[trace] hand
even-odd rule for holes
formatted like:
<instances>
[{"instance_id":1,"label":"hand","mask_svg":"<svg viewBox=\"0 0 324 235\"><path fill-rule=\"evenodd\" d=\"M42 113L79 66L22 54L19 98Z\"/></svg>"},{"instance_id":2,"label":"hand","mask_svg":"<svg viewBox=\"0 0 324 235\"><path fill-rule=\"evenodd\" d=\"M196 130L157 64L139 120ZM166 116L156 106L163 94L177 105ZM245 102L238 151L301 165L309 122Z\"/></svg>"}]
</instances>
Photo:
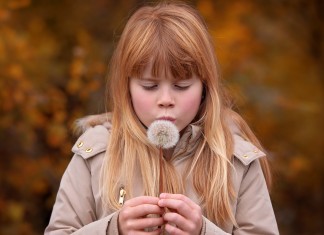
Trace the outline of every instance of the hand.
<instances>
[{"instance_id":1,"label":"hand","mask_svg":"<svg viewBox=\"0 0 324 235\"><path fill-rule=\"evenodd\" d=\"M140 196L126 201L124 205L121 209L119 213L118 222L119 232L121 235L132 234L144 234L153 235L157 234L157 235L161 232L160 228L164 223L163 218L160 216L164 213L164 209L158 206L159 198L155 197L145 196ZM154 231L146 232L145 233L144 229L152 228L159 226L159 228L155 229ZM154 217L146 217L149 215L159 215Z\"/></svg>"},{"instance_id":2,"label":"hand","mask_svg":"<svg viewBox=\"0 0 324 235\"><path fill-rule=\"evenodd\" d=\"M162 193L159 200L158 205L161 207L165 207L169 209L163 216L163 219L168 222L165 226L165 230L170 234L180 235L185 234L195 235L200 234L202 226L203 219L202 218L202 212L200 206L196 204L189 198L181 194L170 194Z\"/></svg>"}]
</instances>

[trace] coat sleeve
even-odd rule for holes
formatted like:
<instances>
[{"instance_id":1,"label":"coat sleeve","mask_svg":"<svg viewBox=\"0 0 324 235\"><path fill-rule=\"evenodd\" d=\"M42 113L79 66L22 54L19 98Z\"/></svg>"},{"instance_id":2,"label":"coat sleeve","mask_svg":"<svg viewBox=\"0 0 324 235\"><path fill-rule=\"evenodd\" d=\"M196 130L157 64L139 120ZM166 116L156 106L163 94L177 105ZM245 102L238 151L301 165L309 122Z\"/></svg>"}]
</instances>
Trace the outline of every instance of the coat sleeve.
<instances>
[{"instance_id":1,"label":"coat sleeve","mask_svg":"<svg viewBox=\"0 0 324 235\"><path fill-rule=\"evenodd\" d=\"M91 172L85 160L85 159L75 153L62 178L60 186L54 206L49 224L45 231L45 235L61 235L68 234L81 235L96 234L100 235L113 234L118 234L117 219L119 213L113 213L101 219L97 220L95 201L92 191L91 182Z\"/></svg>"},{"instance_id":2,"label":"coat sleeve","mask_svg":"<svg viewBox=\"0 0 324 235\"><path fill-rule=\"evenodd\" d=\"M279 233L272 205L264 177L259 160L257 159L249 164L241 182L238 194L235 218L236 216L236 221L239 227L234 229L233 234L236 235L261 234L266 235L275 235L279 234Z\"/></svg>"}]
</instances>

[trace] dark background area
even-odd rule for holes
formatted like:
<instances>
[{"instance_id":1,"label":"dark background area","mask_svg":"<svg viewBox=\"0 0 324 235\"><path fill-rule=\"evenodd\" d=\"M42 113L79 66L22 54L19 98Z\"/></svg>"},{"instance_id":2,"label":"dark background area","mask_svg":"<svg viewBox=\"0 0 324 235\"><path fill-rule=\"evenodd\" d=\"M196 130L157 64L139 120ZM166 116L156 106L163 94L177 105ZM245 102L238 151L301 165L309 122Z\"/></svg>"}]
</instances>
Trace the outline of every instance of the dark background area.
<instances>
[{"instance_id":1,"label":"dark background area","mask_svg":"<svg viewBox=\"0 0 324 235\"><path fill-rule=\"evenodd\" d=\"M105 112L105 85L111 54L129 14L146 1L124 0L116 1L95 0L91 1L77 0L0 0L0 192L0 235L22 234L27 235L42 234L49 218L61 177L72 155L70 150L76 139L72 126L76 119L89 114ZM245 0L239 1L197 0L189 2L200 10L207 22L215 43L224 82L235 99L237 109L248 122L268 151L273 167L275 178L274 187L271 194L281 234L318 235L323 233L324 208L323 204L324 158L324 139L322 135L324 123L323 30L324 21L323 0Z\"/></svg>"}]
</instances>

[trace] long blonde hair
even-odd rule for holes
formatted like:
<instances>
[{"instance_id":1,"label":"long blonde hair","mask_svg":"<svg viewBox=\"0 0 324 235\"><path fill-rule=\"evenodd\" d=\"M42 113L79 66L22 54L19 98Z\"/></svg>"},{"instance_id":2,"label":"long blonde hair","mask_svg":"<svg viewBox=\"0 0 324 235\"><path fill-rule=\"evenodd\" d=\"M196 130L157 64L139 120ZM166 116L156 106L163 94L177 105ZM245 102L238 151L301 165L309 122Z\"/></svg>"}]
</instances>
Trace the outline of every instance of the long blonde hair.
<instances>
[{"instance_id":1,"label":"long blonde hair","mask_svg":"<svg viewBox=\"0 0 324 235\"><path fill-rule=\"evenodd\" d=\"M231 180L233 149L233 140L226 120L232 119L240 129L245 138L260 146L256 138L247 125L239 115L231 110L220 84L220 78L213 44L206 25L200 15L194 8L182 3L168 3L164 2L153 6L143 6L131 16L126 25L121 36L110 65L110 93L112 101L113 114L112 119L112 129L106 156L103 167L101 184L103 199L108 207L119 210L118 197L121 181L127 192L127 196L130 198L134 189L133 180L135 167L140 170L145 195L158 196L159 163L158 157L158 150L149 143L146 134L146 130L137 117L132 106L129 89L129 77L134 76L140 76L151 59L153 64L152 74L156 76L168 70L175 78L184 78L189 77L194 73L200 77L204 85L204 99L194 122L201 127L202 134L197 147L190 163L189 170L192 174L192 184L197 193L208 218L219 225L223 225L230 220L235 224L235 219L230 207L234 196ZM165 177L165 190L170 193L184 193L184 177L178 175L171 163L165 162L162 173L171 177ZM261 161L267 181L270 185L270 172L265 157Z\"/></svg>"}]
</instances>

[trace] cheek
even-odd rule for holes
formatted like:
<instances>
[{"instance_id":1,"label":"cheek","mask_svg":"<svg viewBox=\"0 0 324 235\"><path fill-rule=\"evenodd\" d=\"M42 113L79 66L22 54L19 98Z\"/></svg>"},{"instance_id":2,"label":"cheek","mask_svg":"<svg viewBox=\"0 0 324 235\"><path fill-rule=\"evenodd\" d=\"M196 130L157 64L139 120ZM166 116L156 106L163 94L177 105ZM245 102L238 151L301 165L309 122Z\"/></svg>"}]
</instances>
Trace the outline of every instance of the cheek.
<instances>
[{"instance_id":1,"label":"cheek","mask_svg":"<svg viewBox=\"0 0 324 235\"><path fill-rule=\"evenodd\" d=\"M191 93L187 94L186 98L183 101L182 106L184 111L191 114L195 116L199 108L201 101L201 92L196 91L196 92Z\"/></svg>"},{"instance_id":2,"label":"cheek","mask_svg":"<svg viewBox=\"0 0 324 235\"><path fill-rule=\"evenodd\" d=\"M151 98L144 94L140 92L136 92L131 95L132 103L133 107L135 112L139 117L146 113L152 105L152 98Z\"/></svg>"},{"instance_id":3,"label":"cheek","mask_svg":"<svg viewBox=\"0 0 324 235\"><path fill-rule=\"evenodd\" d=\"M149 100L144 98L144 96L138 97L137 95L136 97L132 97L133 107L136 110L134 111L139 110L146 110L143 108L147 107L148 104L149 106Z\"/></svg>"},{"instance_id":4,"label":"cheek","mask_svg":"<svg viewBox=\"0 0 324 235\"><path fill-rule=\"evenodd\" d=\"M192 99L187 99L183 104L183 110L189 114L190 112L190 114L195 116L199 108L200 104L200 99L196 100L198 99L190 98Z\"/></svg>"}]
</instances>

